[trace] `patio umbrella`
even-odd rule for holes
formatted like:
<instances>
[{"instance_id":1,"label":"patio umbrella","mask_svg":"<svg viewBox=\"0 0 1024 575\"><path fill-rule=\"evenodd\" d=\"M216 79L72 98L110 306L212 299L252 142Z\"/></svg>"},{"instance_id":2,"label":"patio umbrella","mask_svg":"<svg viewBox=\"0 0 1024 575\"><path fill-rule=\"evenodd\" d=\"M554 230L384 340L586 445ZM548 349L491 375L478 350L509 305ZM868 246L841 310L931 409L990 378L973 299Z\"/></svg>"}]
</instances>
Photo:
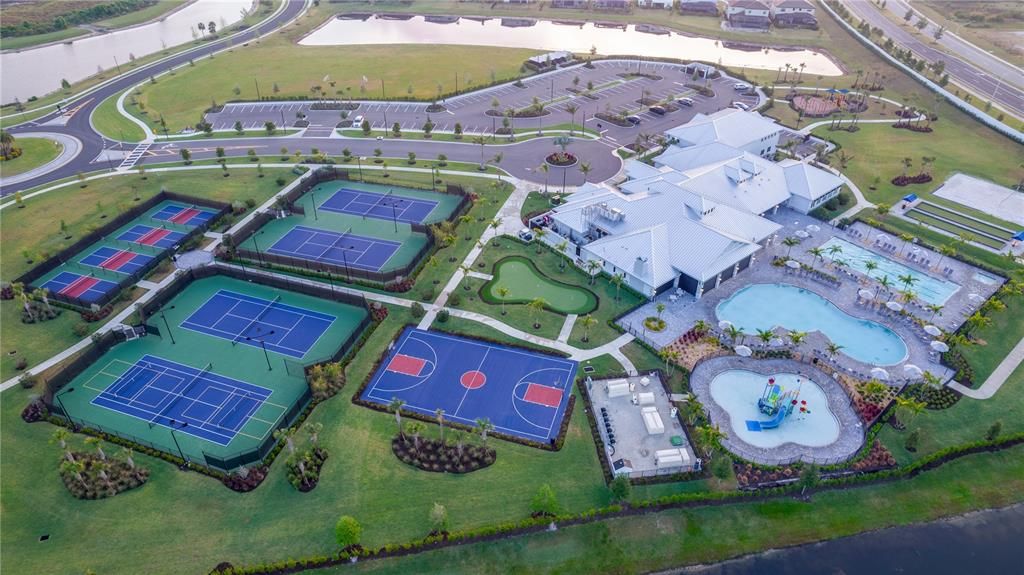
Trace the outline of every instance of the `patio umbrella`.
<instances>
[{"instance_id":1,"label":"patio umbrella","mask_svg":"<svg viewBox=\"0 0 1024 575\"><path fill-rule=\"evenodd\" d=\"M798 261L790 259L786 261L786 266L791 268L793 269L797 269L801 267L800 263Z\"/></svg>"},{"instance_id":2,"label":"patio umbrella","mask_svg":"<svg viewBox=\"0 0 1024 575\"><path fill-rule=\"evenodd\" d=\"M770 340L769 345L773 347L778 347L783 346L784 342L781 338L777 338L777 337Z\"/></svg>"},{"instance_id":3,"label":"patio umbrella","mask_svg":"<svg viewBox=\"0 0 1024 575\"><path fill-rule=\"evenodd\" d=\"M721 320L723 321L719 321L718 325L719 329L723 330L727 330L729 327L733 326L732 322L731 322L727 320Z\"/></svg>"},{"instance_id":4,"label":"patio umbrella","mask_svg":"<svg viewBox=\"0 0 1024 575\"><path fill-rule=\"evenodd\" d=\"M742 357L748 357L752 355L752 350L749 346L741 345L735 348L736 354Z\"/></svg>"},{"instance_id":5,"label":"patio umbrella","mask_svg":"<svg viewBox=\"0 0 1024 575\"><path fill-rule=\"evenodd\" d=\"M873 299L874 295L870 290L864 289L862 289L858 291L859 298L860 297L869 300Z\"/></svg>"},{"instance_id":6,"label":"patio umbrella","mask_svg":"<svg viewBox=\"0 0 1024 575\"><path fill-rule=\"evenodd\" d=\"M906 364L903 368L904 374L909 377L914 377L912 378L920 377L923 373L922 369L917 366L913 364Z\"/></svg>"},{"instance_id":7,"label":"patio umbrella","mask_svg":"<svg viewBox=\"0 0 1024 575\"><path fill-rule=\"evenodd\" d=\"M972 293L967 296L969 301L973 303L979 304L985 301L984 297L976 293Z\"/></svg>"},{"instance_id":8,"label":"patio umbrella","mask_svg":"<svg viewBox=\"0 0 1024 575\"><path fill-rule=\"evenodd\" d=\"M642 386L648 386L650 383L650 378L646 376L644 376L640 378L640 382Z\"/></svg>"},{"instance_id":9,"label":"patio umbrella","mask_svg":"<svg viewBox=\"0 0 1024 575\"><path fill-rule=\"evenodd\" d=\"M933 336L938 336L942 334L941 329L933 325L926 325L923 329L926 333Z\"/></svg>"},{"instance_id":10,"label":"patio umbrella","mask_svg":"<svg viewBox=\"0 0 1024 575\"><path fill-rule=\"evenodd\" d=\"M934 350L939 352L944 353L949 351L949 346L944 342L935 340L930 343L930 347Z\"/></svg>"},{"instance_id":11,"label":"patio umbrella","mask_svg":"<svg viewBox=\"0 0 1024 575\"><path fill-rule=\"evenodd\" d=\"M890 239L889 235L884 234L880 234L876 236L876 240L879 241L886 241Z\"/></svg>"},{"instance_id":12,"label":"patio umbrella","mask_svg":"<svg viewBox=\"0 0 1024 575\"><path fill-rule=\"evenodd\" d=\"M871 370L870 374L874 378L883 381L889 380L889 375L888 371L880 367L876 367Z\"/></svg>"},{"instance_id":13,"label":"patio umbrella","mask_svg":"<svg viewBox=\"0 0 1024 575\"><path fill-rule=\"evenodd\" d=\"M886 307L893 311L897 312L902 310L903 306L899 303L894 301L891 301L886 303Z\"/></svg>"},{"instance_id":14,"label":"patio umbrella","mask_svg":"<svg viewBox=\"0 0 1024 575\"><path fill-rule=\"evenodd\" d=\"M803 230L798 230L793 234L796 236L802 238L808 238L810 234L807 232Z\"/></svg>"},{"instance_id":15,"label":"patio umbrella","mask_svg":"<svg viewBox=\"0 0 1024 575\"><path fill-rule=\"evenodd\" d=\"M805 228L810 232L817 232L821 229L818 225L814 224L810 224Z\"/></svg>"}]
</instances>

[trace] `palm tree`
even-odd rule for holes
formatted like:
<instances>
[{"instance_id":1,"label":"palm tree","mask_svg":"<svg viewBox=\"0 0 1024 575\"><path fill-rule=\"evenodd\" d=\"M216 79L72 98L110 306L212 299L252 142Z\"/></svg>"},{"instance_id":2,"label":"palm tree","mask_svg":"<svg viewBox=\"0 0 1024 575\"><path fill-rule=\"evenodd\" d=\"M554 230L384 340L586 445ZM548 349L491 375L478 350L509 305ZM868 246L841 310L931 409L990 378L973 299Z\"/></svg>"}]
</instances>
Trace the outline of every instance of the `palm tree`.
<instances>
[{"instance_id":1,"label":"palm tree","mask_svg":"<svg viewBox=\"0 0 1024 575\"><path fill-rule=\"evenodd\" d=\"M904 285L905 289L909 290L912 286L920 281L919 278L909 273L908 274L900 275L898 277L898 281Z\"/></svg>"},{"instance_id":2,"label":"palm tree","mask_svg":"<svg viewBox=\"0 0 1024 575\"><path fill-rule=\"evenodd\" d=\"M943 260L947 257L953 257L957 254L957 250L951 246L947 245L943 245L939 247L940 258L936 264L935 269L940 269L941 264Z\"/></svg>"},{"instance_id":3,"label":"palm tree","mask_svg":"<svg viewBox=\"0 0 1024 575\"><path fill-rule=\"evenodd\" d=\"M478 168L480 171L484 171L487 169L486 162L484 156L485 148L486 144L486 140L483 136L478 136L473 138L472 142L480 146L480 160Z\"/></svg>"},{"instance_id":4,"label":"palm tree","mask_svg":"<svg viewBox=\"0 0 1024 575\"><path fill-rule=\"evenodd\" d=\"M877 280L879 285L876 289L876 292L874 298L877 298L880 292L884 288L888 292L892 284L891 280L889 280L889 275L884 275Z\"/></svg>"},{"instance_id":5,"label":"palm tree","mask_svg":"<svg viewBox=\"0 0 1024 575\"><path fill-rule=\"evenodd\" d=\"M757 334L756 337L765 345L769 344L774 337L774 332L769 329L756 329Z\"/></svg>"},{"instance_id":6,"label":"palm tree","mask_svg":"<svg viewBox=\"0 0 1024 575\"><path fill-rule=\"evenodd\" d=\"M60 470L63 473L73 475L83 486L87 486L83 473L85 470L85 465L82 461L66 460L61 463Z\"/></svg>"},{"instance_id":7,"label":"palm tree","mask_svg":"<svg viewBox=\"0 0 1024 575\"><path fill-rule=\"evenodd\" d=\"M693 330L698 333L705 333L709 330L710 326L704 319L700 319L694 322Z\"/></svg>"},{"instance_id":8,"label":"palm tree","mask_svg":"<svg viewBox=\"0 0 1024 575\"><path fill-rule=\"evenodd\" d=\"M909 427L910 423L926 408L927 403L923 401L918 401L908 397L900 396L895 397L895 405L898 414L902 414L900 418Z\"/></svg>"},{"instance_id":9,"label":"palm tree","mask_svg":"<svg viewBox=\"0 0 1024 575\"><path fill-rule=\"evenodd\" d=\"M589 162L580 162L579 169L584 178L584 183L586 183L586 179L592 168Z\"/></svg>"},{"instance_id":10,"label":"palm tree","mask_svg":"<svg viewBox=\"0 0 1024 575\"><path fill-rule=\"evenodd\" d=\"M547 230L543 228L535 228L533 231L537 241L535 253L539 255L542 253L542 247L543 245L541 241L547 234Z\"/></svg>"},{"instance_id":11,"label":"palm tree","mask_svg":"<svg viewBox=\"0 0 1024 575\"><path fill-rule=\"evenodd\" d=\"M23 309L28 318L34 322L36 318L36 314L31 304L29 295L25 290L25 285L21 282L14 282L12 285L12 291L15 297L21 301Z\"/></svg>"},{"instance_id":12,"label":"palm tree","mask_svg":"<svg viewBox=\"0 0 1024 575\"><path fill-rule=\"evenodd\" d=\"M935 304L928 304L925 306L928 311L933 312L929 319L930 323L937 315L941 315L941 312L944 307L943 305Z\"/></svg>"},{"instance_id":13,"label":"palm tree","mask_svg":"<svg viewBox=\"0 0 1024 575\"><path fill-rule=\"evenodd\" d=\"M589 332L590 328L598 323L598 320L594 318L589 314L580 320L580 321L584 331L582 339L583 342L589 342Z\"/></svg>"},{"instance_id":14,"label":"palm tree","mask_svg":"<svg viewBox=\"0 0 1024 575\"><path fill-rule=\"evenodd\" d=\"M488 432L494 429L493 425L488 418L480 418L475 421L478 431L480 434L482 442L486 444Z\"/></svg>"},{"instance_id":15,"label":"palm tree","mask_svg":"<svg viewBox=\"0 0 1024 575\"><path fill-rule=\"evenodd\" d=\"M129 469L135 469L135 464L133 458L134 451L129 447L123 447L120 453L125 459L126 464L128 465Z\"/></svg>"},{"instance_id":16,"label":"palm tree","mask_svg":"<svg viewBox=\"0 0 1024 575\"><path fill-rule=\"evenodd\" d=\"M401 411L406 402L394 396L388 406L388 409L395 414L395 418L400 438L405 439L401 419Z\"/></svg>"},{"instance_id":17,"label":"palm tree","mask_svg":"<svg viewBox=\"0 0 1024 575\"><path fill-rule=\"evenodd\" d=\"M574 120L575 114L580 108L574 103L571 102L564 106L565 111L569 112L571 116L570 129L570 137L574 132Z\"/></svg>"},{"instance_id":18,"label":"palm tree","mask_svg":"<svg viewBox=\"0 0 1024 575\"><path fill-rule=\"evenodd\" d=\"M547 195L548 193L548 178L550 170L550 166L545 162L538 167L538 171L543 172L544 176L544 194Z\"/></svg>"},{"instance_id":19,"label":"palm tree","mask_svg":"<svg viewBox=\"0 0 1024 575\"><path fill-rule=\"evenodd\" d=\"M843 249L841 245L833 244L827 248L827 252L835 264L835 256L843 253Z\"/></svg>"},{"instance_id":20,"label":"palm tree","mask_svg":"<svg viewBox=\"0 0 1024 575\"><path fill-rule=\"evenodd\" d=\"M865 269L865 275L871 278L871 273L878 268L878 263L872 260L868 260L864 265Z\"/></svg>"},{"instance_id":21,"label":"palm tree","mask_svg":"<svg viewBox=\"0 0 1024 575\"><path fill-rule=\"evenodd\" d=\"M798 346L805 340L808 335L807 332L795 331L790 331L788 336L791 342L794 346Z\"/></svg>"},{"instance_id":22,"label":"palm tree","mask_svg":"<svg viewBox=\"0 0 1024 575\"><path fill-rule=\"evenodd\" d=\"M906 177L909 169L912 165L913 161L910 157L906 157L901 160L902 167L903 165L902 177Z\"/></svg>"},{"instance_id":23,"label":"palm tree","mask_svg":"<svg viewBox=\"0 0 1024 575\"><path fill-rule=\"evenodd\" d=\"M929 388L937 389L941 387L942 382L941 378L936 376L929 371L924 371L922 374L922 378L926 386L931 387Z\"/></svg>"},{"instance_id":24,"label":"palm tree","mask_svg":"<svg viewBox=\"0 0 1024 575\"><path fill-rule=\"evenodd\" d=\"M658 319L661 319L662 314L666 308L665 304L661 302L658 302L655 307L657 314Z\"/></svg>"},{"instance_id":25,"label":"palm tree","mask_svg":"<svg viewBox=\"0 0 1024 575\"><path fill-rule=\"evenodd\" d=\"M505 286L500 286L497 288L497 292L501 301L501 312L500 312L502 316L506 315L505 305L505 301L510 292L509 288Z\"/></svg>"},{"instance_id":26,"label":"palm tree","mask_svg":"<svg viewBox=\"0 0 1024 575\"><path fill-rule=\"evenodd\" d=\"M806 251L814 256L812 263L816 262L820 258L824 255L825 251L822 247L815 247Z\"/></svg>"},{"instance_id":27,"label":"palm tree","mask_svg":"<svg viewBox=\"0 0 1024 575\"><path fill-rule=\"evenodd\" d=\"M441 408L437 408L435 411L435 415L439 426L440 436L440 441L441 445L444 445L444 419L445 411Z\"/></svg>"},{"instance_id":28,"label":"palm tree","mask_svg":"<svg viewBox=\"0 0 1024 575\"><path fill-rule=\"evenodd\" d=\"M791 251L794 246L799 245L800 241L799 239L795 237L790 236L783 239L781 243L789 248L786 258L789 259Z\"/></svg>"},{"instance_id":29,"label":"palm tree","mask_svg":"<svg viewBox=\"0 0 1024 575\"><path fill-rule=\"evenodd\" d=\"M742 343L742 339L744 335L744 331L743 329L730 324L725 330L728 334L731 340L737 345Z\"/></svg>"},{"instance_id":30,"label":"palm tree","mask_svg":"<svg viewBox=\"0 0 1024 575\"><path fill-rule=\"evenodd\" d=\"M11 133L5 130L0 130L0 155L7 157L11 156L14 150L15 138Z\"/></svg>"},{"instance_id":31,"label":"palm tree","mask_svg":"<svg viewBox=\"0 0 1024 575\"><path fill-rule=\"evenodd\" d=\"M64 457L71 462L75 461L72 451L69 449L67 441L71 434L66 428L58 427L54 432L49 443L55 443L59 444L64 453Z\"/></svg>"},{"instance_id":32,"label":"palm tree","mask_svg":"<svg viewBox=\"0 0 1024 575\"><path fill-rule=\"evenodd\" d=\"M831 341L826 347L830 360L833 360L840 350L844 348L844 346L837 344Z\"/></svg>"},{"instance_id":33,"label":"palm tree","mask_svg":"<svg viewBox=\"0 0 1024 575\"><path fill-rule=\"evenodd\" d=\"M717 426L706 425L696 429L696 433L700 444L708 454L709 458L720 449L720 441L725 438L725 434L719 430Z\"/></svg>"},{"instance_id":34,"label":"palm tree","mask_svg":"<svg viewBox=\"0 0 1024 575\"><path fill-rule=\"evenodd\" d=\"M906 233L902 233L898 236L903 242L898 256L902 256L903 252L907 246L914 238L912 235Z\"/></svg>"},{"instance_id":35,"label":"palm tree","mask_svg":"<svg viewBox=\"0 0 1024 575\"><path fill-rule=\"evenodd\" d=\"M615 301L620 301L620 292L622 284L624 280L624 273L612 274L610 281L616 287L616 292Z\"/></svg>"},{"instance_id":36,"label":"palm tree","mask_svg":"<svg viewBox=\"0 0 1024 575\"><path fill-rule=\"evenodd\" d=\"M568 240L563 240L555 245L555 249L560 253L564 255L566 250L570 246ZM564 258L560 258L559 265L559 269L564 272L566 265L566 259Z\"/></svg>"},{"instance_id":37,"label":"palm tree","mask_svg":"<svg viewBox=\"0 0 1024 575\"><path fill-rule=\"evenodd\" d=\"M667 346L659 350L659 356L665 363L665 368L668 373L671 374L673 364L679 360L680 355L678 351Z\"/></svg>"},{"instance_id":38,"label":"palm tree","mask_svg":"<svg viewBox=\"0 0 1024 575\"><path fill-rule=\"evenodd\" d=\"M423 425L415 421L411 421L407 426L408 433L413 436L414 450L418 451L420 447L420 437L424 427Z\"/></svg>"},{"instance_id":39,"label":"palm tree","mask_svg":"<svg viewBox=\"0 0 1024 575\"><path fill-rule=\"evenodd\" d=\"M535 330L540 328L540 323L536 321L536 315L540 312L544 310L547 305L547 303L542 297L532 299L527 305L530 313L531 322Z\"/></svg>"},{"instance_id":40,"label":"palm tree","mask_svg":"<svg viewBox=\"0 0 1024 575\"><path fill-rule=\"evenodd\" d=\"M992 324L992 320L989 316L983 315L980 312L976 311L966 320L967 328L967 333L972 335L978 329L987 327Z\"/></svg>"},{"instance_id":41,"label":"palm tree","mask_svg":"<svg viewBox=\"0 0 1024 575\"><path fill-rule=\"evenodd\" d=\"M106 455L102 448L102 440L96 437L89 437L85 439L85 443L89 445L94 446L101 461L102 460L106 460Z\"/></svg>"},{"instance_id":42,"label":"palm tree","mask_svg":"<svg viewBox=\"0 0 1024 575\"><path fill-rule=\"evenodd\" d=\"M588 260L585 265L587 271L590 276L589 285L594 285L597 272L601 269L602 265L599 261L595 260Z\"/></svg>"}]
</instances>

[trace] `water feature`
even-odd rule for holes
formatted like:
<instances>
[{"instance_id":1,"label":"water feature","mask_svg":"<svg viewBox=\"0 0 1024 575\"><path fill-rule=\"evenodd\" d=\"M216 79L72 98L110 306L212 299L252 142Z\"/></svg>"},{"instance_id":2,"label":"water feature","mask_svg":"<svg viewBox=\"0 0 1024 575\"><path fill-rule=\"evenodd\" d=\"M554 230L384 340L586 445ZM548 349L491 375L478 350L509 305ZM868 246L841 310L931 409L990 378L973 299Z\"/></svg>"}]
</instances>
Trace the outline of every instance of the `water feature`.
<instances>
[{"instance_id":1,"label":"water feature","mask_svg":"<svg viewBox=\"0 0 1024 575\"><path fill-rule=\"evenodd\" d=\"M365 21L353 19L332 19L300 41L300 45L313 46L385 44L435 44L476 45L547 50L566 50L585 54L593 47L601 54L676 58L684 60L697 60L729 66L775 70L788 64L795 66L805 64L803 74L808 75L837 76L843 74L841 70L826 54L804 49L787 50L731 47L714 39L687 36L676 33L653 34L640 31L633 25L626 25L625 29L605 27L592 23L575 23L570 25L544 20L504 19L521 23L535 22L531 25L515 26L503 25L503 19L495 18L481 21L463 18L451 23L428 22L421 15L407 19L384 19L377 17Z\"/></svg>"},{"instance_id":2,"label":"water feature","mask_svg":"<svg viewBox=\"0 0 1024 575\"><path fill-rule=\"evenodd\" d=\"M828 400L823 390L815 383L805 377L790 373L778 373L771 376L784 392L798 391L796 408L775 428L751 432L746 424L746 420L765 421L771 418L759 411L758 402L768 382L768 376L741 369L730 369L716 375L710 384L709 388L712 399L729 414L730 422L729 434L755 447L770 448L789 443L811 447L820 447L832 444L838 439L840 432L839 422L828 406ZM806 409L802 413L800 407Z\"/></svg>"},{"instance_id":3,"label":"water feature","mask_svg":"<svg viewBox=\"0 0 1024 575\"><path fill-rule=\"evenodd\" d=\"M62 79L74 82L95 74L98 67L107 70L120 65L123 71L131 56L138 58L194 40L193 33L200 34L195 28L198 23L215 22L221 29L242 19L242 9L250 10L254 5L253 0L198 0L160 21L64 43L0 54L0 101L8 103L18 98L25 102L30 96L41 96L60 89Z\"/></svg>"},{"instance_id":4,"label":"water feature","mask_svg":"<svg viewBox=\"0 0 1024 575\"><path fill-rule=\"evenodd\" d=\"M850 268L876 279L887 276L897 287L901 285L898 281L899 276L908 274L918 281L912 285L911 289L921 301L942 306L960 287L957 283L935 278L926 273L901 264L891 259L839 238L834 237L821 246L826 252L824 257L832 259L839 259L845 261ZM829 255L827 249L833 245L841 247L843 252L835 255ZM877 268L869 275L865 264L869 261L875 262Z\"/></svg>"},{"instance_id":5,"label":"water feature","mask_svg":"<svg viewBox=\"0 0 1024 575\"><path fill-rule=\"evenodd\" d=\"M875 322L856 318L846 313L824 298L813 292L790 285L780 284L755 284L743 288L718 304L716 312L719 319L728 321L737 327L743 328L748 337L754 335L758 329L766 330L778 327L799 331L820 331L836 344L843 346L841 353L861 362L882 366L899 364L907 357L907 347L901 337L887 327Z\"/></svg>"}]
</instances>

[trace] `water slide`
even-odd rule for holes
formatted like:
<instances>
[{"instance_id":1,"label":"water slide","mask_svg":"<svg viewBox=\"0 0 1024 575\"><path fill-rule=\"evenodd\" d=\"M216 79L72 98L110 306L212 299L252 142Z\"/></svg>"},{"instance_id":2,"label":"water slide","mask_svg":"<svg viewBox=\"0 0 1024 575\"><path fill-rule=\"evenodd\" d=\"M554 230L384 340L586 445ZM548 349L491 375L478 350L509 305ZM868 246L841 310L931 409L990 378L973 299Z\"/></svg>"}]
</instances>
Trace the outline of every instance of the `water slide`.
<instances>
[{"instance_id":1,"label":"water slide","mask_svg":"<svg viewBox=\"0 0 1024 575\"><path fill-rule=\"evenodd\" d=\"M765 421L751 420L747 420L746 424L748 431L759 431L777 428L785 418L788 410L784 407L779 409L779 410L773 418Z\"/></svg>"}]
</instances>

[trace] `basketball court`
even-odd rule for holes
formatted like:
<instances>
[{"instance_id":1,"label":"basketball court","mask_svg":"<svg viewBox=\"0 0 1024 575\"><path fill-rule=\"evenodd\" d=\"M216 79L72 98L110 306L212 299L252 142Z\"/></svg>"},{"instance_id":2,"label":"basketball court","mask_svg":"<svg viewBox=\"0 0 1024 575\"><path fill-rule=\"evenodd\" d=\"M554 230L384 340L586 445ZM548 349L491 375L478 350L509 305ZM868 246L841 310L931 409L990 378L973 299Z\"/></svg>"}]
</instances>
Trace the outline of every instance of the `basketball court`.
<instances>
[{"instance_id":1,"label":"basketball court","mask_svg":"<svg viewBox=\"0 0 1024 575\"><path fill-rule=\"evenodd\" d=\"M434 418L438 409L444 409L444 419L475 427L478 419L487 418L500 433L547 444L558 436L568 403L577 366L577 362L542 353L524 350L454 335L408 327L389 351L370 383L362 393L362 399L386 406L395 398L405 401L404 409Z\"/></svg>"}]
</instances>

